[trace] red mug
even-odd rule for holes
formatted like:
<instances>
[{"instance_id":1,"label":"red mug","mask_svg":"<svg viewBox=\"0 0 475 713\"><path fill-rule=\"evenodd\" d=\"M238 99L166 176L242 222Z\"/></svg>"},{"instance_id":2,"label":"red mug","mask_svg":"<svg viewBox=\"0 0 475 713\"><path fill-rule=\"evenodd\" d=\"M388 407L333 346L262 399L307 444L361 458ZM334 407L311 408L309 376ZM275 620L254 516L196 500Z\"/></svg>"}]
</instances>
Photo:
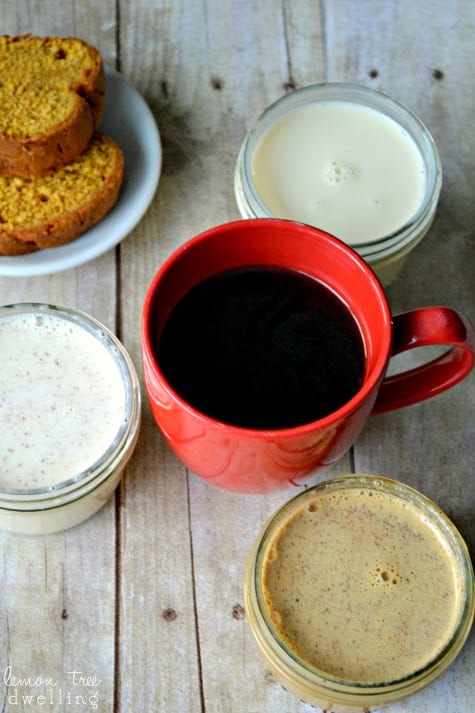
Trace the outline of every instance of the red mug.
<instances>
[{"instance_id":1,"label":"red mug","mask_svg":"<svg viewBox=\"0 0 475 713\"><path fill-rule=\"evenodd\" d=\"M170 448L191 471L218 486L238 492L263 493L282 489L313 473L319 468L333 463L346 453L358 436L370 414L381 413L416 403L449 389L468 375L475 363L475 331L467 318L451 308L442 306L421 308L393 317L384 290L372 270L356 252L343 242L316 228L292 221L268 218L236 221L211 228L183 244L165 261L152 280L146 293L142 313L141 334L145 388L153 416ZM161 370L154 347L174 306L190 289L210 276L230 269L256 266L272 266L303 272L330 287L348 307L359 326L366 352L363 381L355 396L329 415L304 425L276 430L258 430L230 425L210 417L187 403L168 382ZM409 349L430 345L445 345L449 348L444 354L420 366L392 376L386 376L390 357Z\"/></svg>"}]
</instances>

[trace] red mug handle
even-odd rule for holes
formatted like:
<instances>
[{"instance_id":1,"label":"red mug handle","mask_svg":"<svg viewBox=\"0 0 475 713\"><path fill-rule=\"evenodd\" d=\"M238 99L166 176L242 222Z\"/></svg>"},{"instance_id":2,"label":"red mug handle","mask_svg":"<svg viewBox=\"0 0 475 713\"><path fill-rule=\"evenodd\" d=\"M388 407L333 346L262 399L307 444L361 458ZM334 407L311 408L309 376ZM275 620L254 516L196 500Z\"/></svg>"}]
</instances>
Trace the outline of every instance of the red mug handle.
<instances>
[{"instance_id":1,"label":"red mug handle","mask_svg":"<svg viewBox=\"0 0 475 713\"><path fill-rule=\"evenodd\" d=\"M446 345L450 347L444 354L418 367L384 378L381 385L372 413L377 414L401 408L427 399L449 389L467 376L475 364L475 331L469 320L462 314L448 307L439 306L416 309L393 317L393 334L392 357L407 350L423 346Z\"/></svg>"}]
</instances>

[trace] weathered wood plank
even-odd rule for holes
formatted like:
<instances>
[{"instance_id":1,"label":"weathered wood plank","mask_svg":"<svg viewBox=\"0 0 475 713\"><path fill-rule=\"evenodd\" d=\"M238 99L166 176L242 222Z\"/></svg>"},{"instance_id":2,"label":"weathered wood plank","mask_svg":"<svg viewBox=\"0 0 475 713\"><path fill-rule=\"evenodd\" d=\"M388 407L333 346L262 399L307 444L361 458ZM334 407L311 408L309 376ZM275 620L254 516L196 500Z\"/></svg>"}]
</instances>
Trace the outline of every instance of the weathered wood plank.
<instances>
[{"instance_id":1,"label":"weathered wood plank","mask_svg":"<svg viewBox=\"0 0 475 713\"><path fill-rule=\"evenodd\" d=\"M74 709L81 710L83 699L91 711L95 694L101 711L112 711L114 695L115 613L115 507L113 499L96 517L67 532L43 537L28 537L0 533L1 562L0 613L0 670L2 678L8 667L14 677L51 679L40 687L2 686L0 693L0 710L5 711L42 711L42 699L36 696L45 695L51 711L65 710L65 701L80 702ZM89 265L46 277L22 278L0 277L0 304L37 301L79 308L91 314L115 331L116 293L115 256L113 250ZM109 17L114 18L113 3L67 3L19 2L3 2L1 12L2 32L6 34L78 35L98 46L111 61L115 59L114 21L110 24ZM98 680L94 689L78 685L79 671ZM22 695L32 695L33 699L22 699Z\"/></svg>"},{"instance_id":2,"label":"weathered wood plank","mask_svg":"<svg viewBox=\"0 0 475 713\"><path fill-rule=\"evenodd\" d=\"M197 34L194 47L184 48L190 58L182 63L189 65L195 82L202 90L193 94L193 127L199 140L193 143L186 172L182 173L183 193L187 207L187 237L199 232L201 215L206 215L206 225L212 225L239 217L233 191L234 167L239 147L252 120L272 101L282 95L291 82L307 83L319 79L320 44L313 48L307 38L314 39L320 31L318 8L300 3L261 3L257 12L255 5L236 3L228 3L225 11L219 3L208 3L207 13L215 22L208 22L205 35ZM242 584L245 561L254 537L267 517L292 494L288 492L270 496L245 496L218 490L190 474L189 479L195 585L205 711L241 713L262 710L305 710L272 679L261 660L247 627L243 607ZM200 66L192 65L194 56L200 57ZM199 28L203 21L195 17L194 24ZM301 16L298 8L306 10Z\"/></svg>"},{"instance_id":3,"label":"weathered wood plank","mask_svg":"<svg viewBox=\"0 0 475 713\"><path fill-rule=\"evenodd\" d=\"M439 209L430 232L410 257L398 280L388 292L394 314L429 304L448 304L474 318L475 312L475 283L472 275L475 261L473 190L475 138L469 128L473 111L473 80L475 60L468 37L475 26L474 6L464 2L380 3L369 1L357 4L349 2L326 3L327 37L329 77L362 83L389 94L405 103L422 119L433 135L440 153L444 177ZM475 548L474 418L475 379L473 375L450 391L422 404L371 419L355 446L356 471L382 474L404 481L438 502L459 528L473 552ZM469 712L475 691L470 665L475 651L475 639L472 635L456 664L433 686L415 698L394 706L395 713L436 710L443 699L447 709ZM395 371L421 362L422 356L410 355L395 360Z\"/></svg>"},{"instance_id":4,"label":"weathered wood plank","mask_svg":"<svg viewBox=\"0 0 475 713\"><path fill-rule=\"evenodd\" d=\"M200 709L200 677L196 625L188 486L185 470L166 447L144 402L144 420L140 442L123 484L120 513L120 582L117 698L120 710L147 710L195 712ZM197 200L190 197L190 162L196 159L194 122L194 64L185 72L181 64L187 21L185 9L180 3L151 3L143 2L121 4L121 69L147 99L157 119L163 146L163 169L155 201L143 221L121 246L121 332L129 344L136 363L140 364L139 322L144 292L154 272L165 258L186 236Z\"/></svg>"}]
</instances>

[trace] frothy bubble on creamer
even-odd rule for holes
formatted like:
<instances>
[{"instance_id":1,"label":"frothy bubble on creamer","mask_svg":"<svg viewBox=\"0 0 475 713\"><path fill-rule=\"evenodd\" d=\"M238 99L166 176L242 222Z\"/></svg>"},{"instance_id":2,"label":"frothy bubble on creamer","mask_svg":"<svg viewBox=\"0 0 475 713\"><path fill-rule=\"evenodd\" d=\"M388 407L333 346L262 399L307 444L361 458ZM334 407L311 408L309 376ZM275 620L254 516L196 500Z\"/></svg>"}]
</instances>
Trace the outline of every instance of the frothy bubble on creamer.
<instances>
[{"instance_id":1,"label":"frothy bubble on creamer","mask_svg":"<svg viewBox=\"0 0 475 713\"><path fill-rule=\"evenodd\" d=\"M343 183L358 179L358 171L355 166L345 161L332 160L327 165L323 173L328 182L333 183Z\"/></svg>"},{"instance_id":2,"label":"frothy bubble on creamer","mask_svg":"<svg viewBox=\"0 0 475 713\"><path fill-rule=\"evenodd\" d=\"M86 329L73 322L52 314L25 313L10 315L0 318L0 488L32 489L55 485L74 477L94 464L108 448L116 436L125 417L125 392L120 368L104 344Z\"/></svg>"}]
</instances>

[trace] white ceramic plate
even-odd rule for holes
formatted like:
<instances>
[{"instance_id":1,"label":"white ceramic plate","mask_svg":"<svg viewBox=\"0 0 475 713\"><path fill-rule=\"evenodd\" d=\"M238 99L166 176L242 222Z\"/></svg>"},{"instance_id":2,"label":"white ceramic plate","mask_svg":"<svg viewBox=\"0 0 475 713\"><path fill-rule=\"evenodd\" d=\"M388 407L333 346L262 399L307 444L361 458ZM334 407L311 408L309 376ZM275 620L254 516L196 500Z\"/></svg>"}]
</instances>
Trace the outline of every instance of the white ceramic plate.
<instances>
[{"instance_id":1,"label":"white ceramic plate","mask_svg":"<svg viewBox=\"0 0 475 713\"><path fill-rule=\"evenodd\" d=\"M78 266L95 258L112 248L128 235L144 215L154 196L157 187L161 169L162 155L159 132L153 114L143 98L121 75L106 67L106 90L104 115L100 130L112 137L122 149L125 159L125 176L119 199L110 213L100 222L71 242L59 247L39 250L30 254L18 256L0 256L0 275L15 276L29 276L50 274Z\"/></svg>"}]
</instances>

